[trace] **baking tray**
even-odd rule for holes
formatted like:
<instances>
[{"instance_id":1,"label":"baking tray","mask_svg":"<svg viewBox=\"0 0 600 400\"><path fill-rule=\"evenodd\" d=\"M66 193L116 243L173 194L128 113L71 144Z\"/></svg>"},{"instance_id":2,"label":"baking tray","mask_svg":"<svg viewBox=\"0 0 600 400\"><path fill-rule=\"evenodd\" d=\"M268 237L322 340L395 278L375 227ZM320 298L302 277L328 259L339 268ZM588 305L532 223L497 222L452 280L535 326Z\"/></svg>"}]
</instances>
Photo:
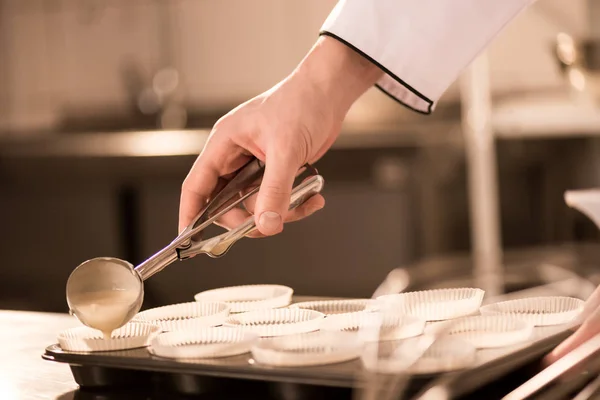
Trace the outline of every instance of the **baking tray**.
<instances>
[{"instance_id":1,"label":"baking tray","mask_svg":"<svg viewBox=\"0 0 600 400\"><path fill-rule=\"evenodd\" d=\"M146 348L99 353L79 353L62 351L58 343L47 347L42 357L46 360L69 364L75 381L83 389L102 389L152 386L153 390L184 395L202 395L209 393L232 396L236 393L262 393L264 398L351 398L351 391L355 383L355 377L361 373L362 367L360 360L321 366L287 368L266 366L255 363L250 354L216 359L190 360L173 360L152 356ZM442 382L453 398L461 398L529 363L535 362L540 359L571 333L563 327L536 328L534 340L525 344L501 349L479 350L477 363L470 369L450 373L412 376L407 392L413 394L424 389L433 381ZM297 302L307 300L298 297L293 300Z\"/></svg>"}]
</instances>

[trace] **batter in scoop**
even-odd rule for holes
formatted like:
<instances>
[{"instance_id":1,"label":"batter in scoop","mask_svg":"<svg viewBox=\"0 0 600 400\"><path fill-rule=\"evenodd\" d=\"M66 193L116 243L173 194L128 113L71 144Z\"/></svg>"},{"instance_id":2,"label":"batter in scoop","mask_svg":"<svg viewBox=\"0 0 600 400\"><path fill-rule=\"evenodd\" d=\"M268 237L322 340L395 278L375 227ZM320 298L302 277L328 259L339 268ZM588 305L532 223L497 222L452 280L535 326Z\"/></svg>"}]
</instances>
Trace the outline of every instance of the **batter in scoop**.
<instances>
[{"instance_id":1,"label":"batter in scoop","mask_svg":"<svg viewBox=\"0 0 600 400\"><path fill-rule=\"evenodd\" d=\"M135 306L138 295L137 290L108 290L89 293L81 293L72 300L79 305L73 311L84 324L95 329L102 331L103 335L105 339L110 339L113 331L121 327L131 320L138 310Z\"/></svg>"},{"instance_id":2,"label":"batter in scoop","mask_svg":"<svg viewBox=\"0 0 600 400\"><path fill-rule=\"evenodd\" d=\"M73 273L76 277L77 287L69 287L70 296L68 302L72 312L84 325L101 331L105 339L110 339L112 332L128 323L139 311L143 297L143 286L136 273L128 263L118 260L106 258L90 260L96 264L94 269L78 268Z\"/></svg>"}]
</instances>

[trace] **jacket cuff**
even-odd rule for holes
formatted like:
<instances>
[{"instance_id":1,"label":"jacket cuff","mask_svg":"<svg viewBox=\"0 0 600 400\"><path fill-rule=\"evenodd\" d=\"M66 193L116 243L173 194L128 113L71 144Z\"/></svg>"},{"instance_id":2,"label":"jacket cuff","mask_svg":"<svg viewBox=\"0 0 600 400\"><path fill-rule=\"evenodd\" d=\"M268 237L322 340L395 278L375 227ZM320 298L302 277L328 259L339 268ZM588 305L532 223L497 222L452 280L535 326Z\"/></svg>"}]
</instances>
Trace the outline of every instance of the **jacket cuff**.
<instances>
[{"instance_id":1,"label":"jacket cuff","mask_svg":"<svg viewBox=\"0 0 600 400\"><path fill-rule=\"evenodd\" d=\"M327 36L335 39L351 48L382 70L384 73L383 77L376 83L376 87L384 93L402 105L416 112L424 114L431 114L434 108L434 102L421 93L406 82L394 74L372 57L359 48L333 33L322 29L319 36Z\"/></svg>"}]
</instances>

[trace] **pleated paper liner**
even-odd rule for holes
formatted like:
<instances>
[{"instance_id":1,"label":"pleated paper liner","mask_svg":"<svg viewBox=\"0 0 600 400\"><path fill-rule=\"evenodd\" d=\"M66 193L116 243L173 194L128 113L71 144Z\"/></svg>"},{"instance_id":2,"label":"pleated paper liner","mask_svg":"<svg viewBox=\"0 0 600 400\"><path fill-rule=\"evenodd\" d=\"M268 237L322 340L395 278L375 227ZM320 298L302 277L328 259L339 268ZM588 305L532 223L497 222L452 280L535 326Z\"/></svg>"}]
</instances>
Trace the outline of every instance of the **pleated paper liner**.
<instances>
[{"instance_id":1,"label":"pleated paper liner","mask_svg":"<svg viewBox=\"0 0 600 400\"><path fill-rule=\"evenodd\" d=\"M239 328L256 333L262 337L279 336L311 332L319 330L321 324L325 315L317 311L300 309L283 308L281 309L275 309L263 310L231 315L223 326Z\"/></svg>"},{"instance_id":2,"label":"pleated paper liner","mask_svg":"<svg viewBox=\"0 0 600 400\"><path fill-rule=\"evenodd\" d=\"M263 339L256 343L252 348L252 355L255 361L261 364L283 367L302 367L340 363L359 358L362 346L356 335L342 332L313 332L309 333Z\"/></svg>"},{"instance_id":3,"label":"pleated paper liner","mask_svg":"<svg viewBox=\"0 0 600 400\"><path fill-rule=\"evenodd\" d=\"M481 307L480 311L482 315L511 315L520 319L524 319L536 326L546 326L564 324L574 320L582 313L584 306L584 301L576 298L566 297L550 297L539 297L525 298L505 301L491 304Z\"/></svg>"},{"instance_id":4,"label":"pleated paper liner","mask_svg":"<svg viewBox=\"0 0 600 400\"><path fill-rule=\"evenodd\" d=\"M58 335L58 341L62 350L76 352L99 352L123 350L146 347L150 344L151 340L161 332L161 327L147 323L135 322L131 322L113 332L110 339L104 339L103 334L99 331L85 326L69 329L62 332Z\"/></svg>"},{"instance_id":5,"label":"pleated paper liner","mask_svg":"<svg viewBox=\"0 0 600 400\"><path fill-rule=\"evenodd\" d=\"M169 305L150 309L140 312L134 317L133 321L143 322L147 322L161 327L163 331L171 331L191 329L198 329L204 327L209 327L222 325L229 315L230 306L224 302L210 301L204 302L192 302Z\"/></svg>"},{"instance_id":6,"label":"pleated paper liner","mask_svg":"<svg viewBox=\"0 0 600 400\"><path fill-rule=\"evenodd\" d=\"M438 340L421 355L423 346L429 339L423 336L397 341L392 341L368 344L361 357L364 367L370 371L386 374L404 373L417 374L428 374L454 371L470 367L476 362L476 348L469 343L461 339L449 336Z\"/></svg>"},{"instance_id":7,"label":"pleated paper liner","mask_svg":"<svg viewBox=\"0 0 600 400\"><path fill-rule=\"evenodd\" d=\"M149 349L150 353L160 357L175 359L186 359L217 358L233 356L250 352L251 346L259 339L257 334L239 329L223 327L212 327L183 331L167 332L159 335L152 340Z\"/></svg>"},{"instance_id":8,"label":"pleated paper liner","mask_svg":"<svg viewBox=\"0 0 600 400\"><path fill-rule=\"evenodd\" d=\"M464 340L470 343L478 349L505 347L524 342L532 338L534 326L529 322L515 317L499 315L495 316L480 316L465 317L449 321L439 322L427 327L425 331L428 333L433 333L440 329L449 328L447 334Z\"/></svg>"},{"instance_id":9,"label":"pleated paper liner","mask_svg":"<svg viewBox=\"0 0 600 400\"><path fill-rule=\"evenodd\" d=\"M334 300L312 301L301 302L290 305L290 308L299 308L312 310L320 312L326 315L326 316L360 312L371 311L375 310L377 302L370 299L352 299L348 300Z\"/></svg>"},{"instance_id":10,"label":"pleated paper liner","mask_svg":"<svg viewBox=\"0 0 600 400\"><path fill-rule=\"evenodd\" d=\"M359 334L361 339L365 341L380 341L404 339L410 337L417 336L424 332L425 321L419 318L394 312L389 311L387 312L370 312L341 314L328 316L321 325L321 331L333 331L354 332Z\"/></svg>"},{"instance_id":11,"label":"pleated paper liner","mask_svg":"<svg viewBox=\"0 0 600 400\"><path fill-rule=\"evenodd\" d=\"M377 298L380 307L393 310L401 314L408 314L429 321L438 321L456 318L471 315L477 313L482 302L484 294L483 290L476 288L453 288L449 289L438 289L401 293L381 296Z\"/></svg>"},{"instance_id":12,"label":"pleated paper liner","mask_svg":"<svg viewBox=\"0 0 600 400\"><path fill-rule=\"evenodd\" d=\"M195 294L195 301L221 301L230 304L230 313L236 313L284 307L288 306L291 302L293 293L293 289L286 286L278 285L243 285L209 290Z\"/></svg>"}]
</instances>

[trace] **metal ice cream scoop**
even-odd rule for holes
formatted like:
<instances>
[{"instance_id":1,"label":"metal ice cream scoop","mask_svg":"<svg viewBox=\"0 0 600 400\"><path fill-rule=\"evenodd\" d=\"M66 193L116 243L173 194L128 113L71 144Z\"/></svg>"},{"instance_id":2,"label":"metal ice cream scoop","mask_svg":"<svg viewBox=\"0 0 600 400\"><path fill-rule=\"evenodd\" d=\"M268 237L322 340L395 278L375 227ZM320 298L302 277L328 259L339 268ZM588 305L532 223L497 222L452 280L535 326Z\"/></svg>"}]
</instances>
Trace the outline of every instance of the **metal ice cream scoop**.
<instances>
[{"instance_id":1,"label":"metal ice cream scoop","mask_svg":"<svg viewBox=\"0 0 600 400\"><path fill-rule=\"evenodd\" d=\"M83 324L99 330L97 319L110 308L110 313L123 312L123 318L113 318L120 323L113 330L125 324L140 310L143 300L143 282L177 260L184 260L203 253L215 258L223 256L237 241L251 233L256 229L254 216L250 217L240 226L217 236L200 241L193 240L202 234L203 230L224 214L231 210L259 191L259 185L248 191L248 187L261 180L264 172L264 164L256 158L242 167L236 174L174 241L136 267L126 261L109 257L91 259L78 266L71 274L67 282L66 291L67 302L71 311ZM289 210L294 209L322 190L325 181L312 166L306 164L305 169L310 175L292 190ZM116 307L116 296L122 304L120 308Z\"/></svg>"}]
</instances>

